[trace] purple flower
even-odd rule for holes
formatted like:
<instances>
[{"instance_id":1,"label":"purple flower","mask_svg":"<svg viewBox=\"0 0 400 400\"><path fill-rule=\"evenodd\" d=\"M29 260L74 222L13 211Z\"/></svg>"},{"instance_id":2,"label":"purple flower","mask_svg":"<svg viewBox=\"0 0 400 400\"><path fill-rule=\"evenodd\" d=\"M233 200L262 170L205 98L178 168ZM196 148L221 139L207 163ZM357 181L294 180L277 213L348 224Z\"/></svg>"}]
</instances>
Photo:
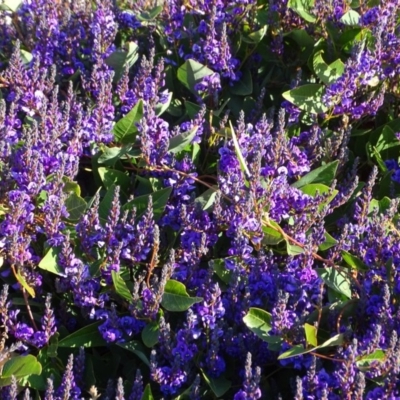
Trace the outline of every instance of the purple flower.
<instances>
[{"instance_id":1,"label":"purple flower","mask_svg":"<svg viewBox=\"0 0 400 400\"><path fill-rule=\"evenodd\" d=\"M15 324L14 329L14 335L17 339L26 341L31 339L31 338L34 334L34 330L26 324L24 323L19 322Z\"/></svg>"}]
</instances>

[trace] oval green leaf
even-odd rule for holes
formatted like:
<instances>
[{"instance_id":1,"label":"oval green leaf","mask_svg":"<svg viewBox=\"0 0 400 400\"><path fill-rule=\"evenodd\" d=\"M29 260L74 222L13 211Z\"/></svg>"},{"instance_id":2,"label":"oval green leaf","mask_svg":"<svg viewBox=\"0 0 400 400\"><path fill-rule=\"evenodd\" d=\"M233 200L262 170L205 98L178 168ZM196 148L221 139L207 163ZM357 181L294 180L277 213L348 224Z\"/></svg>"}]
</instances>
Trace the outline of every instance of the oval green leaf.
<instances>
[{"instance_id":1,"label":"oval green leaf","mask_svg":"<svg viewBox=\"0 0 400 400\"><path fill-rule=\"evenodd\" d=\"M150 367L150 363L148 358L145 353L145 349L141 342L137 341L129 341L131 342L119 343L117 345L135 354L142 360L144 364Z\"/></svg>"},{"instance_id":2,"label":"oval green leaf","mask_svg":"<svg viewBox=\"0 0 400 400\"><path fill-rule=\"evenodd\" d=\"M319 276L326 284L329 287L337 292L342 294L348 298L352 297L350 281L343 271L339 271L331 267L327 268L317 268L316 271Z\"/></svg>"},{"instance_id":3,"label":"oval green leaf","mask_svg":"<svg viewBox=\"0 0 400 400\"><path fill-rule=\"evenodd\" d=\"M115 290L117 294L129 302L133 301L132 300L132 295L125 282L121 276L120 273L114 272L116 271L111 271L112 280L114 285Z\"/></svg>"},{"instance_id":4,"label":"oval green leaf","mask_svg":"<svg viewBox=\"0 0 400 400\"><path fill-rule=\"evenodd\" d=\"M168 151L175 154L181 151L187 147L192 142L196 135L198 129L197 125L191 129L185 132L183 132L171 138L169 142L169 146Z\"/></svg>"},{"instance_id":5,"label":"oval green leaf","mask_svg":"<svg viewBox=\"0 0 400 400\"><path fill-rule=\"evenodd\" d=\"M290 90L283 93L282 96L288 101L295 105L302 110L312 114L317 114L324 113L329 109L322 103L322 98L324 86L320 84L307 84Z\"/></svg>"},{"instance_id":6,"label":"oval green leaf","mask_svg":"<svg viewBox=\"0 0 400 400\"><path fill-rule=\"evenodd\" d=\"M269 335L268 333L271 329L271 314L264 310L257 308L251 307L248 312L243 318L243 320L247 327L260 338L264 341Z\"/></svg>"},{"instance_id":7,"label":"oval green leaf","mask_svg":"<svg viewBox=\"0 0 400 400\"><path fill-rule=\"evenodd\" d=\"M137 219L144 215L147 209L150 195L152 197L153 205L153 210L154 220L157 221L161 217L169 198L172 191L172 187L169 187L156 191L150 194L137 197L123 206L123 210L129 210L135 207L136 209L136 217Z\"/></svg>"},{"instance_id":8,"label":"oval green leaf","mask_svg":"<svg viewBox=\"0 0 400 400\"><path fill-rule=\"evenodd\" d=\"M203 298L199 297L190 297L186 290L186 288L184 284L175 280L170 279L166 284L161 304L166 310L171 311L180 312L185 311L190 308L194 304L203 301Z\"/></svg>"},{"instance_id":9,"label":"oval green leaf","mask_svg":"<svg viewBox=\"0 0 400 400\"><path fill-rule=\"evenodd\" d=\"M151 348L155 346L158 343L159 339L159 323L157 322L149 322L142 331L141 336L143 342L146 347Z\"/></svg>"},{"instance_id":10,"label":"oval green leaf","mask_svg":"<svg viewBox=\"0 0 400 400\"><path fill-rule=\"evenodd\" d=\"M18 380L24 377L27 377L31 375L40 375L42 371L42 366L33 355L28 355L24 356L14 356L4 364L1 374L0 381L0 386L2 387L11 384L11 377L14 376Z\"/></svg>"},{"instance_id":11,"label":"oval green leaf","mask_svg":"<svg viewBox=\"0 0 400 400\"><path fill-rule=\"evenodd\" d=\"M143 100L139 100L129 113L121 119L115 124L113 129L114 137L117 142L121 142L125 144L131 144L135 142L138 131L136 123L140 121L143 115Z\"/></svg>"},{"instance_id":12,"label":"oval green leaf","mask_svg":"<svg viewBox=\"0 0 400 400\"><path fill-rule=\"evenodd\" d=\"M58 248L54 248L54 247L49 249L49 250L43 258L38 265L38 267L42 269L53 273L57 275L64 276L65 276L61 270L58 264L57 258L60 251L60 249Z\"/></svg>"},{"instance_id":13,"label":"oval green leaf","mask_svg":"<svg viewBox=\"0 0 400 400\"><path fill-rule=\"evenodd\" d=\"M107 344L99 332L98 327L105 321L98 321L94 323L86 326L78 330L59 341L58 346L59 347L77 348L82 347L99 347L104 346Z\"/></svg>"}]
</instances>

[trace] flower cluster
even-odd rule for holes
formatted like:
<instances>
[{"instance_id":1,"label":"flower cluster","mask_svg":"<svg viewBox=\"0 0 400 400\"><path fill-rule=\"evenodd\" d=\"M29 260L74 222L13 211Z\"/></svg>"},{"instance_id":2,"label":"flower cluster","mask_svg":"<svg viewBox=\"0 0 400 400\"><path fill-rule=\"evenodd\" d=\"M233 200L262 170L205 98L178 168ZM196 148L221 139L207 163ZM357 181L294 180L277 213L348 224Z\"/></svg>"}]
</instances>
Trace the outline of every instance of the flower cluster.
<instances>
[{"instance_id":1,"label":"flower cluster","mask_svg":"<svg viewBox=\"0 0 400 400\"><path fill-rule=\"evenodd\" d=\"M251 399L400 399L400 187L398 102L400 65L399 2L303 2L238 0L102 1L3 0L0 6L0 277L3 289L0 294L0 399L143 399L214 398Z\"/></svg>"}]
</instances>

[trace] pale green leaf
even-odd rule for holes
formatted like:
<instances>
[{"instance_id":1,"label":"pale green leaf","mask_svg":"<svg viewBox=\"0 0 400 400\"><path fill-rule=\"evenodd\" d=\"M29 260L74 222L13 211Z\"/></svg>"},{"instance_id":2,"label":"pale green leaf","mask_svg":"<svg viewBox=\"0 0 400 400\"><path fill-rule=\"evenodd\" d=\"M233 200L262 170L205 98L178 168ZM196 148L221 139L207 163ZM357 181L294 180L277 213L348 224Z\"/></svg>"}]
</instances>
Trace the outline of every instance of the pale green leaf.
<instances>
[{"instance_id":1,"label":"pale green leaf","mask_svg":"<svg viewBox=\"0 0 400 400\"><path fill-rule=\"evenodd\" d=\"M317 328L313 325L311 325L307 323L305 323L304 327L306 340L307 344L313 346L313 347L317 347L318 344L317 339Z\"/></svg>"},{"instance_id":2,"label":"pale green leaf","mask_svg":"<svg viewBox=\"0 0 400 400\"><path fill-rule=\"evenodd\" d=\"M287 7L291 9L295 12L302 18L306 21L311 23L316 22L316 17L311 14L310 11L314 4L314 1L306 0L289 0L287 6Z\"/></svg>"},{"instance_id":3,"label":"pale green leaf","mask_svg":"<svg viewBox=\"0 0 400 400\"><path fill-rule=\"evenodd\" d=\"M251 175L241 151L240 146L238 141L232 124L229 120L231 134L234 145L235 151L239 161L241 168L242 172L244 173L246 177L250 177Z\"/></svg>"},{"instance_id":4,"label":"pale green leaf","mask_svg":"<svg viewBox=\"0 0 400 400\"><path fill-rule=\"evenodd\" d=\"M324 113L329 109L322 103L322 98L324 89L324 85L311 83L312 84L307 84L285 92L282 95L285 99L295 105L300 109L307 112L313 114L317 114Z\"/></svg>"},{"instance_id":5,"label":"pale green leaf","mask_svg":"<svg viewBox=\"0 0 400 400\"><path fill-rule=\"evenodd\" d=\"M60 276L65 276L58 263L58 255L61 249L55 248L54 247L49 249L49 250L43 258L39 263L38 266L39 268L50 272Z\"/></svg>"},{"instance_id":6,"label":"pale green leaf","mask_svg":"<svg viewBox=\"0 0 400 400\"><path fill-rule=\"evenodd\" d=\"M352 26L356 26L359 25L361 16L360 15L357 11L351 9L347 12L341 17L340 22L346 25Z\"/></svg>"},{"instance_id":7,"label":"pale green leaf","mask_svg":"<svg viewBox=\"0 0 400 400\"><path fill-rule=\"evenodd\" d=\"M213 71L204 65L192 59L189 59L178 69L177 76L180 82L188 89L197 95L197 91L195 90L195 86L202 81L204 77L214 74L214 71Z\"/></svg>"},{"instance_id":8,"label":"pale green leaf","mask_svg":"<svg viewBox=\"0 0 400 400\"><path fill-rule=\"evenodd\" d=\"M169 146L168 151L175 154L181 151L190 144L196 136L196 134L198 129L197 125L191 129L187 131L181 133L173 137L169 140Z\"/></svg>"},{"instance_id":9,"label":"pale green leaf","mask_svg":"<svg viewBox=\"0 0 400 400\"><path fill-rule=\"evenodd\" d=\"M243 320L247 327L260 338L264 340L269 336L268 332L272 329L271 324L271 314L268 312L259 308L251 307L247 313L243 318Z\"/></svg>"},{"instance_id":10,"label":"pale green leaf","mask_svg":"<svg viewBox=\"0 0 400 400\"><path fill-rule=\"evenodd\" d=\"M343 271L339 271L331 267L327 267L325 268L317 268L316 271L319 276L326 284L329 287L337 292L342 294L348 298L352 297L350 281L345 272Z\"/></svg>"}]
</instances>

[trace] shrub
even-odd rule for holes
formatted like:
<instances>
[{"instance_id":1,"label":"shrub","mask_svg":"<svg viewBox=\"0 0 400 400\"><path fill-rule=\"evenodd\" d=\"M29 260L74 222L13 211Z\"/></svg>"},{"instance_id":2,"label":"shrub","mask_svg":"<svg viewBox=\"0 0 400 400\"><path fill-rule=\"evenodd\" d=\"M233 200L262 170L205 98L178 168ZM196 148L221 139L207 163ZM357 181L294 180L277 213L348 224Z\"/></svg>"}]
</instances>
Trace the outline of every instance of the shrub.
<instances>
[{"instance_id":1,"label":"shrub","mask_svg":"<svg viewBox=\"0 0 400 400\"><path fill-rule=\"evenodd\" d=\"M399 4L393 1L234 0L100 1L3 0L0 11L0 243L2 291L0 297L1 334L0 389L1 399L177 399L394 399L400 397L400 320L399 133L399 75L400 69Z\"/></svg>"}]
</instances>

